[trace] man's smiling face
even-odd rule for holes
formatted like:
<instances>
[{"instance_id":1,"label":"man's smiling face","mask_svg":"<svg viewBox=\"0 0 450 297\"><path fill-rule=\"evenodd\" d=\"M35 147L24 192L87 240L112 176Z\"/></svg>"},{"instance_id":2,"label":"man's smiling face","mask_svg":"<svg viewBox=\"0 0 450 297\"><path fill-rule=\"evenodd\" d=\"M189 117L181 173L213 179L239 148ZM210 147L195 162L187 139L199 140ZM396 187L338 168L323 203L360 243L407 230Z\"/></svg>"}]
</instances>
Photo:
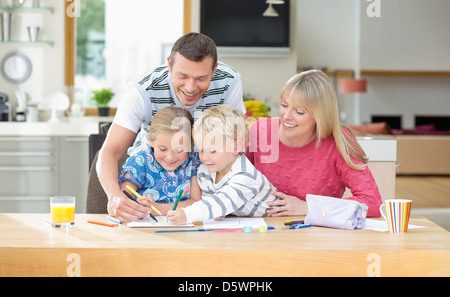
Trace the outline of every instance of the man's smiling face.
<instances>
[{"instance_id":1,"label":"man's smiling face","mask_svg":"<svg viewBox=\"0 0 450 297\"><path fill-rule=\"evenodd\" d=\"M217 65L212 66L213 62L212 57L205 57L202 61L196 62L187 59L177 52L175 55L175 61L170 61L170 57L168 60L169 64L169 70L171 73L172 83L176 96L183 105L188 106L194 105L205 93L208 89L215 70Z\"/></svg>"}]
</instances>

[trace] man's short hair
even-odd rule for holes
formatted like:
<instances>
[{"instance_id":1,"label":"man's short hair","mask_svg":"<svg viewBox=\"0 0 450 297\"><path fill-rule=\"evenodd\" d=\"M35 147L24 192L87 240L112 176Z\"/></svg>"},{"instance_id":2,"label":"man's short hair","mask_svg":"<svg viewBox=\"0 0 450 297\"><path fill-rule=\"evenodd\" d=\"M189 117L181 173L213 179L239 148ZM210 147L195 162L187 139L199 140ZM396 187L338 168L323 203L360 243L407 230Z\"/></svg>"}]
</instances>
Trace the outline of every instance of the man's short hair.
<instances>
[{"instance_id":1,"label":"man's short hair","mask_svg":"<svg viewBox=\"0 0 450 297\"><path fill-rule=\"evenodd\" d=\"M200 33L193 32L186 34L178 39L173 46L170 56L171 63L174 64L175 62L175 54L177 52L187 59L191 61L198 62L202 61L206 57L212 57L213 61L212 69L213 67L213 70L218 60L217 55L217 49L215 44L213 40L209 37Z\"/></svg>"}]
</instances>

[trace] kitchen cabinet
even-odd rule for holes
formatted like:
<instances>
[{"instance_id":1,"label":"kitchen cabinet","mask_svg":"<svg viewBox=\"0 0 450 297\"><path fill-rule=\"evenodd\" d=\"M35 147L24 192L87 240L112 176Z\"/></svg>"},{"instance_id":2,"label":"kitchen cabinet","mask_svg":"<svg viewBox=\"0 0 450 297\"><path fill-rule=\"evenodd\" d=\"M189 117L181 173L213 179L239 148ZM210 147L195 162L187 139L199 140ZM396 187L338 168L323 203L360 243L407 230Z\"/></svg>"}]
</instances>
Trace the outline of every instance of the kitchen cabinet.
<instances>
[{"instance_id":1,"label":"kitchen cabinet","mask_svg":"<svg viewBox=\"0 0 450 297\"><path fill-rule=\"evenodd\" d=\"M88 176L88 136L29 136L17 137L1 136L0 141L0 212L21 212L44 213L49 211L49 197L59 195L68 195L76 197L76 210L79 214L85 211L86 192Z\"/></svg>"},{"instance_id":2,"label":"kitchen cabinet","mask_svg":"<svg viewBox=\"0 0 450 297\"><path fill-rule=\"evenodd\" d=\"M88 143L89 135L99 133L99 121L112 121L112 117L105 118L91 117L63 121L59 123L33 122L0 122L0 213L12 212L49 213L49 197L57 195L70 195L76 197L76 213L85 213L86 194L89 171L89 147Z\"/></svg>"},{"instance_id":3,"label":"kitchen cabinet","mask_svg":"<svg viewBox=\"0 0 450 297\"><path fill-rule=\"evenodd\" d=\"M89 171L88 164L89 157L88 138L87 136L61 136L59 140L60 150L60 155L59 170L60 174L59 183L60 187L59 190L60 195L68 195L76 197L76 213L85 213L86 197L86 192L87 188Z\"/></svg>"},{"instance_id":4,"label":"kitchen cabinet","mask_svg":"<svg viewBox=\"0 0 450 297\"><path fill-rule=\"evenodd\" d=\"M58 164L59 156L58 139L55 137L0 137L0 212L37 212L48 211L48 200L51 195L58 193L59 175L59 168Z\"/></svg>"},{"instance_id":5,"label":"kitchen cabinet","mask_svg":"<svg viewBox=\"0 0 450 297\"><path fill-rule=\"evenodd\" d=\"M395 191L397 163L397 142L395 139L380 137L382 136L368 135L357 137L357 141L361 146L369 160L368 166L377 184L381 196L383 200L396 198ZM347 198L353 196L348 188L342 197Z\"/></svg>"}]
</instances>

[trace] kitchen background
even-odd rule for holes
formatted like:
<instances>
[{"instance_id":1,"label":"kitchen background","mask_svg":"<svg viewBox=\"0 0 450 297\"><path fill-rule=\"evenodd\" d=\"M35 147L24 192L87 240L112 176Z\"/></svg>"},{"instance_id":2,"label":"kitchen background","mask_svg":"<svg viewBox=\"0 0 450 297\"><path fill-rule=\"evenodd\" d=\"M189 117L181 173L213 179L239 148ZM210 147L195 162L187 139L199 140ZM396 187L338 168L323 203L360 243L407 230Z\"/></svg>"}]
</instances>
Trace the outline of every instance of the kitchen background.
<instances>
[{"instance_id":1,"label":"kitchen background","mask_svg":"<svg viewBox=\"0 0 450 297\"><path fill-rule=\"evenodd\" d=\"M413 128L415 115L450 116L450 91L450 38L448 32L450 25L450 2L446 0L401 0L391 1L379 0L380 17L368 17L367 10L373 1L361 1L361 70L415 71L415 75L368 75L368 92L361 94L360 122L371 122L373 115L400 115L403 128ZM223 57L219 59L238 69L243 76L244 91L272 106L272 115L277 115L279 91L287 79L303 68L324 67L332 73L336 70L352 70L354 66L355 46L355 0L295 0L291 3L291 42L290 53L287 57L265 58L243 58ZM95 32L90 35L92 51L104 40L104 63L91 70L94 78L97 70L105 69L106 78L99 81L90 78L78 79L73 100L87 105L91 89L110 87L119 94L134 80L147 70L161 64L171 45L183 32L183 0L158 1L154 0L108 0L104 2L106 12L104 32ZM30 78L21 84L12 84L0 75L0 91L5 93L15 105L15 91L20 90L26 92L29 102L40 102L48 94L67 91L64 81L65 61L64 25L65 15L65 0L39 0L39 5L50 9L13 11L12 33L11 40L20 40L21 42L0 42L0 60L13 51L21 51L31 60L32 70ZM342 120L348 123L354 122L354 95L339 94ZM199 31L199 0L192 0L191 31ZM24 43L29 39L27 26L40 27L39 40L48 42ZM77 22L82 22L88 13L74 15ZM23 7L33 6L33 0L24 0ZM120 94L113 99L112 106L117 106L120 99ZM0 0L3 6L9 1L15 3L19 0ZM73 5L87 3L88 0L74 1Z\"/></svg>"}]
</instances>

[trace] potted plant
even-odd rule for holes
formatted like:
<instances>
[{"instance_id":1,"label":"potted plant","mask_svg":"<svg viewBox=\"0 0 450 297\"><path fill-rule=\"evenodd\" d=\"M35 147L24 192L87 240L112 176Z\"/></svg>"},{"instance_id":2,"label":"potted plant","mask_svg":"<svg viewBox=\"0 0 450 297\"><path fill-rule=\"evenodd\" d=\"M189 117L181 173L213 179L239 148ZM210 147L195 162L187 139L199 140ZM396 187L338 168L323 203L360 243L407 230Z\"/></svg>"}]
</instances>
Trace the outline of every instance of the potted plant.
<instances>
[{"instance_id":1,"label":"potted plant","mask_svg":"<svg viewBox=\"0 0 450 297\"><path fill-rule=\"evenodd\" d=\"M114 95L114 94L109 87L109 89L103 88L100 90L94 90L93 92L93 96L90 100L94 101L98 109L99 116L108 116L109 114L109 105L108 105Z\"/></svg>"}]
</instances>

